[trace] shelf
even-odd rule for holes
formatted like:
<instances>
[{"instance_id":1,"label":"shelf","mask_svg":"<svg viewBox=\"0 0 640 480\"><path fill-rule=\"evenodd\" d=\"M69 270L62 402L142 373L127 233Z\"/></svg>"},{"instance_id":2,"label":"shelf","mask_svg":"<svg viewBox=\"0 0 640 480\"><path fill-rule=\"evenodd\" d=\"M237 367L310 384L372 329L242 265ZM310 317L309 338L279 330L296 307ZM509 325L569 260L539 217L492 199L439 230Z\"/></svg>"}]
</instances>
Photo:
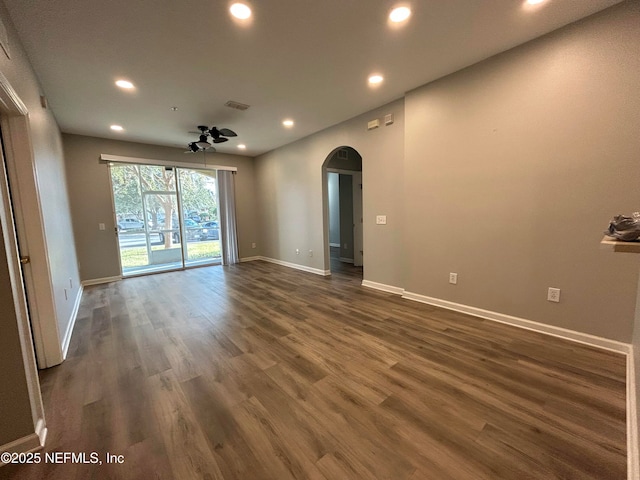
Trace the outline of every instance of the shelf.
<instances>
[{"instance_id":1,"label":"shelf","mask_svg":"<svg viewBox=\"0 0 640 480\"><path fill-rule=\"evenodd\" d=\"M624 253L640 253L640 242L630 242L618 241L613 238L614 237L604 236L600 245L615 252Z\"/></svg>"}]
</instances>

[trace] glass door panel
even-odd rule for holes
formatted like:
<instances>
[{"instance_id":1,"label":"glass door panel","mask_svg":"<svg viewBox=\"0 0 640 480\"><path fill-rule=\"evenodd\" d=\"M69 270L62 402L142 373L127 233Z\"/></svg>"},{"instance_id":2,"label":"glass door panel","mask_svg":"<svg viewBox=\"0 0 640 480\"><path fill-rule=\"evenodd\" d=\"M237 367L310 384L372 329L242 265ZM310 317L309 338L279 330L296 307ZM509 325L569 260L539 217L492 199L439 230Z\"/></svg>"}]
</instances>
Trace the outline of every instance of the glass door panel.
<instances>
[{"instance_id":1,"label":"glass door panel","mask_svg":"<svg viewBox=\"0 0 640 480\"><path fill-rule=\"evenodd\" d=\"M183 264L181 241L182 236L179 229L177 192L163 192L153 191L143 193L144 206L147 217L147 236L149 267L155 270L182 268Z\"/></svg>"},{"instance_id":2,"label":"glass door panel","mask_svg":"<svg viewBox=\"0 0 640 480\"><path fill-rule=\"evenodd\" d=\"M123 276L136 275L200 265L221 263L221 251L216 184L216 172L146 165L113 164L110 166L121 263Z\"/></svg>"},{"instance_id":3,"label":"glass door panel","mask_svg":"<svg viewBox=\"0 0 640 480\"><path fill-rule=\"evenodd\" d=\"M178 168L178 175L180 195L180 204L182 212L183 230L186 241L184 247L185 266L194 266L198 265L220 263L221 259L220 233L219 229L216 184L216 172Z\"/></svg>"},{"instance_id":4,"label":"glass door panel","mask_svg":"<svg viewBox=\"0 0 640 480\"><path fill-rule=\"evenodd\" d=\"M175 175L172 169L156 166L122 164L110 166L122 272L123 276L179 268L183 265L181 252ZM164 222L168 216L169 223ZM177 258L175 254L176 248L178 253Z\"/></svg>"}]
</instances>

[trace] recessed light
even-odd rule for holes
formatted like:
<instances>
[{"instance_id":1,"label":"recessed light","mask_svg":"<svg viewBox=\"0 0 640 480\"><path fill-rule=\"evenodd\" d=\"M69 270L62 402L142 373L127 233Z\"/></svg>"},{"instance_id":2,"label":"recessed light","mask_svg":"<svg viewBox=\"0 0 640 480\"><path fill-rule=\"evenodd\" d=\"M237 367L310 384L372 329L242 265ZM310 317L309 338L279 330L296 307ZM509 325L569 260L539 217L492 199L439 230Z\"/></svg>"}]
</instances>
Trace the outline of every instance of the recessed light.
<instances>
[{"instance_id":1,"label":"recessed light","mask_svg":"<svg viewBox=\"0 0 640 480\"><path fill-rule=\"evenodd\" d=\"M389 16L390 21L397 23L402 22L409 18L411 14L411 10L406 6L402 6L393 9L390 13Z\"/></svg>"},{"instance_id":2,"label":"recessed light","mask_svg":"<svg viewBox=\"0 0 640 480\"><path fill-rule=\"evenodd\" d=\"M239 149L244 150L246 149L246 145L242 144L240 144L236 147Z\"/></svg>"},{"instance_id":3,"label":"recessed light","mask_svg":"<svg viewBox=\"0 0 640 480\"><path fill-rule=\"evenodd\" d=\"M369 84L373 85L377 85L383 82L384 78L381 75L377 74L372 74L368 79Z\"/></svg>"},{"instance_id":4,"label":"recessed light","mask_svg":"<svg viewBox=\"0 0 640 480\"><path fill-rule=\"evenodd\" d=\"M527 2L526 3L530 5L536 5L544 2L546 0L527 0Z\"/></svg>"},{"instance_id":5,"label":"recessed light","mask_svg":"<svg viewBox=\"0 0 640 480\"><path fill-rule=\"evenodd\" d=\"M133 89L134 87L133 83L129 82L131 81L123 80L118 80L114 83L119 87L125 89Z\"/></svg>"},{"instance_id":6,"label":"recessed light","mask_svg":"<svg viewBox=\"0 0 640 480\"><path fill-rule=\"evenodd\" d=\"M282 124L286 127L292 127L294 125L294 121L290 119L287 119L282 122Z\"/></svg>"},{"instance_id":7,"label":"recessed light","mask_svg":"<svg viewBox=\"0 0 640 480\"><path fill-rule=\"evenodd\" d=\"M125 129L122 126L118 125L112 125L110 126L111 130L116 131L122 131Z\"/></svg>"},{"instance_id":8,"label":"recessed light","mask_svg":"<svg viewBox=\"0 0 640 480\"><path fill-rule=\"evenodd\" d=\"M241 3L234 3L230 8L230 12L235 18L239 19L244 20L250 17L252 13L250 7L245 4Z\"/></svg>"}]
</instances>

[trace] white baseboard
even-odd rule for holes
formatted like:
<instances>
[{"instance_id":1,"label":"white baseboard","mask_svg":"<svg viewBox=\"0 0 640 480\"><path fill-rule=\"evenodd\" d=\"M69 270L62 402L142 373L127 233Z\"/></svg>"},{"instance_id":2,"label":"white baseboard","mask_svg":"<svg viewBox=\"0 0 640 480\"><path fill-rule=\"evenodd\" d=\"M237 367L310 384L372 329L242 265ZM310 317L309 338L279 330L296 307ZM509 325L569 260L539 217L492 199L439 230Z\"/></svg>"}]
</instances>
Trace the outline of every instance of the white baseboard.
<instances>
[{"instance_id":1,"label":"white baseboard","mask_svg":"<svg viewBox=\"0 0 640 480\"><path fill-rule=\"evenodd\" d=\"M45 425L44 419L40 418L37 422L35 432L26 436L4 445L0 446L0 452L20 453L24 453L36 451L44 447L48 431ZM0 462L0 467L1 467L7 464Z\"/></svg>"},{"instance_id":2,"label":"white baseboard","mask_svg":"<svg viewBox=\"0 0 640 480\"><path fill-rule=\"evenodd\" d=\"M353 258L349 258L341 257L339 258L340 262L341 262L353 264L354 263L354 259Z\"/></svg>"},{"instance_id":3,"label":"white baseboard","mask_svg":"<svg viewBox=\"0 0 640 480\"><path fill-rule=\"evenodd\" d=\"M332 275L331 274L330 270L323 270L310 267L280 260L267 257L259 257L259 259L267 262L272 263L307 272L319 275L326 276Z\"/></svg>"},{"instance_id":4,"label":"white baseboard","mask_svg":"<svg viewBox=\"0 0 640 480\"><path fill-rule=\"evenodd\" d=\"M83 287L108 283L115 282L122 280L122 276L115 276L111 277L107 277L94 279L85 280L81 282Z\"/></svg>"},{"instance_id":5,"label":"white baseboard","mask_svg":"<svg viewBox=\"0 0 640 480\"><path fill-rule=\"evenodd\" d=\"M69 322L65 333L63 339L61 347L62 347L62 352L63 360L66 359L70 342L75 324L82 297L84 285L80 285L80 289L79 287L76 298Z\"/></svg>"},{"instance_id":6,"label":"white baseboard","mask_svg":"<svg viewBox=\"0 0 640 480\"><path fill-rule=\"evenodd\" d=\"M379 283L367 280L362 280L362 286L394 294L403 295L404 293L404 289L399 287L392 286Z\"/></svg>"},{"instance_id":7,"label":"white baseboard","mask_svg":"<svg viewBox=\"0 0 640 480\"><path fill-rule=\"evenodd\" d=\"M329 246L332 247L338 247L338 248L340 247L340 243L329 243Z\"/></svg>"},{"instance_id":8,"label":"white baseboard","mask_svg":"<svg viewBox=\"0 0 640 480\"><path fill-rule=\"evenodd\" d=\"M546 334L564 339L597 347L624 354L629 354L631 346L628 344L580 332L537 322L525 319L452 302L405 291L402 298L404 298L436 306L490 320Z\"/></svg>"},{"instance_id":9,"label":"white baseboard","mask_svg":"<svg viewBox=\"0 0 640 480\"><path fill-rule=\"evenodd\" d=\"M240 261L241 263L255 261L259 260L262 258L259 256L252 256L250 257L246 257L240 258Z\"/></svg>"},{"instance_id":10,"label":"white baseboard","mask_svg":"<svg viewBox=\"0 0 640 480\"><path fill-rule=\"evenodd\" d=\"M638 429L638 419L636 389L635 365L634 360L635 352L632 345L627 356L626 396L627 400L626 408L627 416L627 458L628 480L636 480L640 479L640 459Z\"/></svg>"}]
</instances>

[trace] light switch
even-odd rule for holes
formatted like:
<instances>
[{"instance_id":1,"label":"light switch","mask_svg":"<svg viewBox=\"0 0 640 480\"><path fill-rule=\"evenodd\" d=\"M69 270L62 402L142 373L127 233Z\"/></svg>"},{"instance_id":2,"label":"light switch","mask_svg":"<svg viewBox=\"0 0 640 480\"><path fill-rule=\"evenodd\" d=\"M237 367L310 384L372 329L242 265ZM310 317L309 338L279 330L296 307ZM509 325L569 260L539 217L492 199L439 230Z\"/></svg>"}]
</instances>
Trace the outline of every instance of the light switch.
<instances>
[{"instance_id":1,"label":"light switch","mask_svg":"<svg viewBox=\"0 0 640 480\"><path fill-rule=\"evenodd\" d=\"M99 223L99 230L104 231L105 229L105 224L103 223Z\"/></svg>"},{"instance_id":2,"label":"light switch","mask_svg":"<svg viewBox=\"0 0 640 480\"><path fill-rule=\"evenodd\" d=\"M376 218L376 224L379 225L386 225L387 223L387 219L386 215L377 215Z\"/></svg>"}]
</instances>

